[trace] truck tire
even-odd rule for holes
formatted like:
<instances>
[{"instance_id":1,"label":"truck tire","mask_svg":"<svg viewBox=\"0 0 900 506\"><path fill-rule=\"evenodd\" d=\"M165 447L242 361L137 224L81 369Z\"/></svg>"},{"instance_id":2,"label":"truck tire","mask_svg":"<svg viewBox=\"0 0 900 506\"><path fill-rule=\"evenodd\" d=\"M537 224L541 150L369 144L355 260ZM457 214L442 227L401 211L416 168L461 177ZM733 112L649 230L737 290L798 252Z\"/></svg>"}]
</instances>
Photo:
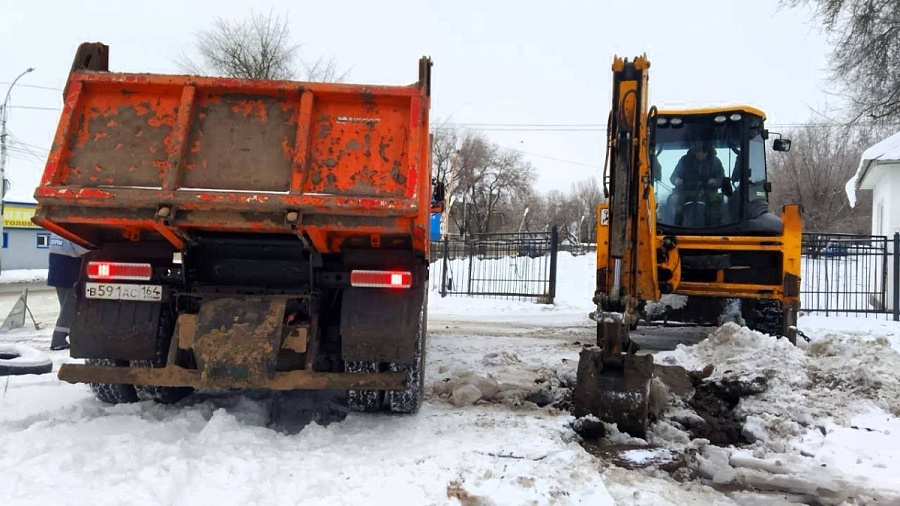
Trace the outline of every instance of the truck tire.
<instances>
[{"instance_id":1,"label":"truck tire","mask_svg":"<svg viewBox=\"0 0 900 506\"><path fill-rule=\"evenodd\" d=\"M348 390L348 406L351 411L360 412L376 412L382 410L384 399L384 391L372 390ZM379 372L378 363L373 362L355 361L345 361L345 371L352 373L374 373Z\"/></svg>"},{"instance_id":2,"label":"truck tire","mask_svg":"<svg viewBox=\"0 0 900 506\"><path fill-rule=\"evenodd\" d=\"M778 337L784 335L784 314L781 303L777 300L767 299L756 300L752 299L743 299L741 302L741 315L744 319L748 328L763 333Z\"/></svg>"},{"instance_id":3,"label":"truck tire","mask_svg":"<svg viewBox=\"0 0 900 506\"><path fill-rule=\"evenodd\" d=\"M424 398L425 370L425 356L427 332L427 293L419 317L416 334L415 357L414 362L410 364L391 364L390 371L395 372L406 372L408 388L402 391L387 391L385 395L390 411L395 413L414 414L420 409Z\"/></svg>"},{"instance_id":4,"label":"truck tire","mask_svg":"<svg viewBox=\"0 0 900 506\"><path fill-rule=\"evenodd\" d=\"M129 384L107 384L91 383L90 388L97 399L107 404L131 403L139 401L134 386ZM93 365L127 367L129 362L106 359L86 359L85 364Z\"/></svg>"},{"instance_id":5,"label":"truck tire","mask_svg":"<svg viewBox=\"0 0 900 506\"><path fill-rule=\"evenodd\" d=\"M0 376L38 374L43 374L51 372L53 367L52 360L45 354L33 348L24 345L16 344L0 344Z\"/></svg>"},{"instance_id":6,"label":"truck tire","mask_svg":"<svg viewBox=\"0 0 900 506\"><path fill-rule=\"evenodd\" d=\"M167 359L168 351L174 330L174 317L165 307L160 313L157 339L158 347L156 359L152 361L132 361L130 366L147 367L165 367ZM173 404L178 402L193 393L194 389L190 387L175 387L140 385L134 385L139 400L151 400L161 404Z\"/></svg>"},{"instance_id":7,"label":"truck tire","mask_svg":"<svg viewBox=\"0 0 900 506\"><path fill-rule=\"evenodd\" d=\"M150 400L162 404L173 404L178 402L193 393L194 389L190 387L174 387L141 385L135 385L134 387L139 400ZM130 366L147 367L164 367L165 364L156 364L150 361L132 361Z\"/></svg>"}]
</instances>

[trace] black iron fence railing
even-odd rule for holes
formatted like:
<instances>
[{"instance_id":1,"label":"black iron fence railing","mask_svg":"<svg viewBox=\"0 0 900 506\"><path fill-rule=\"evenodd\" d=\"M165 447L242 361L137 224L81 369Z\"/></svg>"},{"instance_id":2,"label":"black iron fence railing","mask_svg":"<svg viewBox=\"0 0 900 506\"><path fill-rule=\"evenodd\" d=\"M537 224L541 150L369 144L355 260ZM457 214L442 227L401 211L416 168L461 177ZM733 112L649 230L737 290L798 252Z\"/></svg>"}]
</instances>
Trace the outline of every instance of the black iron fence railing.
<instances>
[{"instance_id":1,"label":"black iron fence railing","mask_svg":"<svg viewBox=\"0 0 900 506\"><path fill-rule=\"evenodd\" d=\"M515 299L536 299L540 302L553 304L556 288L558 241L558 230L554 227L551 231L535 233L515 233L473 234L465 240L453 236L433 243L431 248L432 280L439 280L441 296L460 295L499 297Z\"/></svg>"}]
</instances>

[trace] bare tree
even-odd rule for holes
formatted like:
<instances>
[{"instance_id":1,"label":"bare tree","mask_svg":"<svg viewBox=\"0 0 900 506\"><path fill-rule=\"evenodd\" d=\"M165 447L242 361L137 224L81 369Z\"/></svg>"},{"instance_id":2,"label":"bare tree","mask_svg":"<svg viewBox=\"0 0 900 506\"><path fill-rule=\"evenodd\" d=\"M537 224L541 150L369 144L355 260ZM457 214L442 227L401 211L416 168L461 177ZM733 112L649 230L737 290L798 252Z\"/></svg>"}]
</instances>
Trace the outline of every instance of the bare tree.
<instances>
[{"instance_id":1,"label":"bare tree","mask_svg":"<svg viewBox=\"0 0 900 506\"><path fill-rule=\"evenodd\" d=\"M831 67L833 79L843 84L853 105L854 119L867 118L900 118L900 53L900 3L896 0L782 0L782 5L794 6L809 5L816 7L816 17L822 21L826 30L834 38L834 47L831 57Z\"/></svg>"},{"instance_id":2,"label":"bare tree","mask_svg":"<svg viewBox=\"0 0 900 506\"><path fill-rule=\"evenodd\" d=\"M569 193L552 191L545 195L538 193L533 186L536 176L534 168L522 157L521 153L492 144L485 137L462 131L445 122L437 125L433 133L432 152L433 176L447 184L452 224L457 231L467 229L469 233L487 232L546 231L555 225L559 227L561 237L572 242L588 242L593 240L596 221L596 205L602 202L603 195L596 178L574 182ZM453 163L458 151L457 170L453 172Z\"/></svg>"},{"instance_id":3,"label":"bare tree","mask_svg":"<svg viewBox=\"0 0 900 506\"><path fill-rule=\"evenodd\" d=\"M319 58L310 64L299 57L300 45L292 42L288 17L274 14L270 9L268 15L252 11L249 17L242 19L215 18L210 28L199 31L195 36L196 49L200 58L199 64L185 54L175 63L184 71L193 74L258 79L301 79L309 81L331 82L343 80L347 73L340 73L334 59ZM296 72L298 59L303 72Z\"/></svg>"},{"instance_id":4,"label":"bare tree","mask_svg":"<svg viewBox=\"0 0 900 506\"><path fill-rule=\"evenodd\" d=\"M545 231L549 229L548 223L549 223L546 197L533 190L521 196L521 211L518 215L519 221L515 230L519 231L520 227L522 232L534 232ZM525 209L529 210L527 214L523 213Z\"/></svg>"},{"instance_id":5,"label":"bare tree","mask_svg":"<svg viewBox=\"0 0 900 506\"><path fill-rule=\"evenodd\" d=\"M869 233L871 220L871 192L861 192L856 207L850 207L844 187L857 169L862 151L879 140L883 129L841 126L808 125L794 130L787 135L793 139L791 152L773 154L768 161L770 179L774 188L771 197L772 209L780 209L785 203L795 203L803 206L804 231L821 232Z\"/></svg>"},{"instance_id":6,"label":"bare tree","mask_svg":"<svg viewBox=\"0 0 900 506\"><path fill-rule=\"evenodd\" d=\"M516 230L520 224L527 197L533 193L532 185L536 177L535 168L518 153L495 145L482 135L459 131L445 124L434 132L432 148L433 175L452 188L446 197L454 203L449 207L450 216L457 230L469 233L480 233ZM457 145L459 150L455 177L451 172L453 160L457 155Z\"/></svg>"},{"instance_id":7,"label":"bare tree","mask_svg":"<svg viewBox=\"0 0 900 506\"><path fill-rule=\"evenodd\" d=\"M467 221L471 232L490 232L507 225L507 217L498 212L502 206L511 200L528 194L536 177L535 171L531 164L523 159L521 153L504 149L490 143L484 138L478 135L466 137L461 152L459 172L466 200L468 213Z\"/></svg>"},{"instance_id":8,"label":"bare tree","mask_svg":"<svg viewBox=\"0 0 900 506\"><path fill-rule=\"evenodd\" d=\"M577 242L579 238L578 229L581 224L581 217L582 213L579 204L571 194L568 195L558 190L550 190L545 197L545 208L547 228L557 225L561 240L568 243Z\"/></svg>"},{"instance_id":9,"label":"bare tree","mask_svg":"<svg viewBox=\"0 0 900 506\"><path fill-rule=\"evenodd\" d=\"M436 125L434 129L432 143L432 155L433 177L442 182L444 182L447 187L448 192L452 192L459 178L457 173L453 175L453 162L456 157L459 144L460 132L445 122Z\"/></svg>"},{"instance_id":10,"label":"bare tree","mask_svg":"<svg viewBox=\"0 0 900 506\"><path fill-rule=\"evenodd\" d=\"M595 242L595 231L597 223L597 205L605 201L603 192L594 176L585 180L577 181L572 185L571 198L573 200L574 210L578 215L579 225L576 234L580 243Z\"/></svg>"}]
</instances>

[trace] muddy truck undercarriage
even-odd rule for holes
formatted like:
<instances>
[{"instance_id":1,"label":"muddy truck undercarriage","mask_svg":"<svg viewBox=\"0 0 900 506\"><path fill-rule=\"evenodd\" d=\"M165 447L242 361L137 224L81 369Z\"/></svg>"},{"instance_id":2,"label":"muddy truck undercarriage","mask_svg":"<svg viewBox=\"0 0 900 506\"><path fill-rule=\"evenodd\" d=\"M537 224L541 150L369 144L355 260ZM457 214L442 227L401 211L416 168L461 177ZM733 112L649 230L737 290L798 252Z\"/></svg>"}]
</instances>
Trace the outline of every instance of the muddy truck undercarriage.
<instances>
[{"instance_id":1,"label":"muddy truck undercarriage","mask_svg":"<svg viewBox=\"0 0 900 506\"><path fill-rule=\"evenodd\" d=\"M377 86L118 73L108 72L108 46L88 42L79 47L65 91L65 106L43 179L35 194L38 206L33 222L89 249L83 260L75 321L70 332L70 355L87 363L62 365L58 376L65 381L89 383L99 399L113 404L147 398L174 403L196 389L311 390L347 390L351 410L415 413L421 405L427 313L429 226L433 192L428 127L431 60L419 60L419 80L411 86Z\"/></svg>"}]
</instances>

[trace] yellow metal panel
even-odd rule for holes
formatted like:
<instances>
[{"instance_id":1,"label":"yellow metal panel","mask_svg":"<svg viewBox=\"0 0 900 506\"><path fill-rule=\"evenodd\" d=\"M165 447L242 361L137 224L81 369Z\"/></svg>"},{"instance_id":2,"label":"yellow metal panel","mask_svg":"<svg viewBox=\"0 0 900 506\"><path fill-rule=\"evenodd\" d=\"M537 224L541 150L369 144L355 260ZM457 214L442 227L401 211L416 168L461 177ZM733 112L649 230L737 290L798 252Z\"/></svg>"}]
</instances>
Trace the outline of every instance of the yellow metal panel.
<instances>
[{"instance_id":1,"label":"yellow metal panel","mask_svg":"<svg viewBox=\"0 0 900 506\"><path fill-rule=\"evenodd\" d=\"M783 265L783 271L785 278L785 283L795 283L799 287L801 272L802 228L802 209L799 205L793 204L784 206L782 214L782 218L784 226L783 237L784 246ZM800 301L799 288L798 288L795 295L786 295L783 300L790 301Z\"/></svg>"},{"instance_id":2,"label":"yellow metal panel","mask_svg":"<svg viewBox=\"0 0 900 506\"><path fill-rule=\"evenodd\" d=\"M596 251L597 258L596 265L598 278L594 281L599 285L601 282L599 276L605 276L608 263L609 233L609 215L608 204L604 203L597 206L596 241L597 246ZM606 283L606 278L601 281Z\"/></svg>"}]
</instances>

